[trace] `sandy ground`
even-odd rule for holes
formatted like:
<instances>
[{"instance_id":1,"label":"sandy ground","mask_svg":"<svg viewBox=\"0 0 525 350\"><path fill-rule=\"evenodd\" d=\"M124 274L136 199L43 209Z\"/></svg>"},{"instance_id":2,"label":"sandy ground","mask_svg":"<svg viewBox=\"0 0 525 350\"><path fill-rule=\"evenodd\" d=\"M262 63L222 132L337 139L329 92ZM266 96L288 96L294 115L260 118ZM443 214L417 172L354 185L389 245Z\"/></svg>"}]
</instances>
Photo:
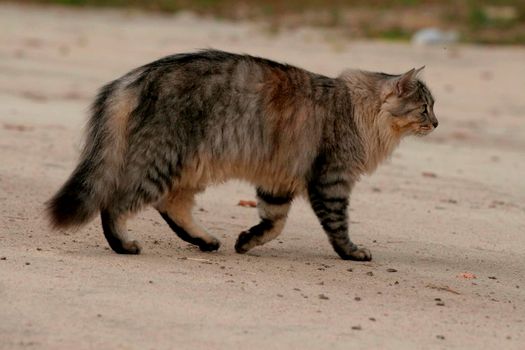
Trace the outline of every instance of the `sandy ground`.
<instances>
[{"instance_id":1,"label":"sandy ground","mask_svg":"<svg viewBox=\"0 0 525 350\"><path fill-rule=\"evenodd\" d=\"M442 47L415 48L407 44L344 41L333 34L306 29L276 34L250 24L235 24L196 18L190 15L160 16L123 12L27 7L1 4L0 9L0 349L74 349L238 349L322 349L525 348L525 48ZM440 127L429 138L406 140L391 159L372 176L362 179L352 196L351 233L353 240L372 249L375 259L369 263L342 261L335 254L306 202L296 201L282 237L245 255L235 255L233 247L237 234L257 221L256 210L235 206L240 199L252 199L255 191L245 184L230 183L208 190L200 199L196 216L224 242L218 253L205 254L179 240L152 209L143 212L129 224L131 232L145 247L141 256L119 256L108 250L98 220L79 230L52 232L47 226L42 206L69 174L77 158L88 105L100 85L134 67L164 55L206 47L210 47L265 56L333 76L347 66L395 73L426 64L425 79L434 92ZM474 274L475 280L462 277L463 273Z\"/></svg>"}]
</instances>

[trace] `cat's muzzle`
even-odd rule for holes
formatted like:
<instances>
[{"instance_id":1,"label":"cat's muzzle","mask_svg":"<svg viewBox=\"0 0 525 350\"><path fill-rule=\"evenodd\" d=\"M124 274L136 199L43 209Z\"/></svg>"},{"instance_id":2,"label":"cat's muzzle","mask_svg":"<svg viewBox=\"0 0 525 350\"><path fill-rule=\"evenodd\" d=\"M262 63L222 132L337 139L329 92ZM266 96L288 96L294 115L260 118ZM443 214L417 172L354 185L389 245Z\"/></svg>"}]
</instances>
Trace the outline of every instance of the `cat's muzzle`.
<instances>
[{"instance_id":1,"label":"cat's muzzle","mask_svg":"<svg viewBox=\"0 0 525 350\"><path fill-rule=\"evenodd\" d=\"M420 126L419 127L416 132L416 135L420 136L424 136L427 135L433 131L433 130L437 127L431 124L425 124ZM436 123L437 125L437 122Z\"/></svg>"}]
</instances>

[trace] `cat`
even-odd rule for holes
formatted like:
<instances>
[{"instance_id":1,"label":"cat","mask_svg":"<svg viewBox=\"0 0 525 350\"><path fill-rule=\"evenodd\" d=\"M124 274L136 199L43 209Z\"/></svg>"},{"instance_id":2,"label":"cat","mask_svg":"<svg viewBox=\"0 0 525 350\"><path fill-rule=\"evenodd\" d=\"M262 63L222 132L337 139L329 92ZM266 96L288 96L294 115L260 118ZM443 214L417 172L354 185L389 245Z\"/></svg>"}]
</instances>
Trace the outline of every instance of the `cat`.
<instances>
[{"instance_id":1,"label":"cat","mask_svg":"<svg viewBox=\"0 0 525 350\"><path fill-rule=\"evenodd\" d=\"M335 79L267 59L212 50L171 55L138 68L102 87L93 104L84 148L78 165L62 188L46 204L52 225L57 228L83 225L100 212L103 231L109 245L116 253L139 254L140 244L127 236L126 219L147 205L154 206L170 227L181 239L197 246L204 252L219 249L219 240L195 223L192 214L196 194L204 190L208 185L232 179L240 179L255 185L260 223L241 233L236 241L235 251L244 253L277 237L282 232L293 198L303 195L308 198L335 251L341 258L361 261L372 260L370 251L353 243L348 234L348 210L350 192L362 174L372 173L406 135L426 135L439 125L433 110L434 99L426 85L416 77L423 67L398 75L352 70L345 71Z\"/></svg>"}]
</instances>

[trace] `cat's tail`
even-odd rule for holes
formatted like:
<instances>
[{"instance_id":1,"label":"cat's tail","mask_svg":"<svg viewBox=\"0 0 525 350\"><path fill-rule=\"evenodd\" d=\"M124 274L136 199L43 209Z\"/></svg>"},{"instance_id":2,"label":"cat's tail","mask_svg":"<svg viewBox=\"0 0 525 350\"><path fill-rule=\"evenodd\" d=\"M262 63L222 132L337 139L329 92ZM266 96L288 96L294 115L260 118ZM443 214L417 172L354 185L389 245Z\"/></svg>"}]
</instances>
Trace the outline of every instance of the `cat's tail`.
<instances>
[{"instance_id":1,"label":"cat's tail","mask_svg":"<svg viewBox=\"0 0 525 350\"><path fill-rule=\"evenodd\" d=\"M54 228L64 228L84 224L92 218L98 210L101 199L99 194L94 190L94 186L88 180L95 164L88 158L83 158L80 163L67 181L55 195L46 203L47 207L47 212L51 223Z\"/></svg>"},{"instance_id":2,"label":"cat's tail","mask_svg":"<svg viewBox=\"0 0 525 350\"><path fill-rule=\"evenodd\" d=\"M115 192L127 142L124 131L127 120L135 101L131 92L121 87L118 80L103 87L92 106L92 111L85 143L78 165L61 189L46 203L47 211L51 224L55 228L63 228L85 224L97 214L106 201L109 195Z\"/></svg>"}]
</instances>

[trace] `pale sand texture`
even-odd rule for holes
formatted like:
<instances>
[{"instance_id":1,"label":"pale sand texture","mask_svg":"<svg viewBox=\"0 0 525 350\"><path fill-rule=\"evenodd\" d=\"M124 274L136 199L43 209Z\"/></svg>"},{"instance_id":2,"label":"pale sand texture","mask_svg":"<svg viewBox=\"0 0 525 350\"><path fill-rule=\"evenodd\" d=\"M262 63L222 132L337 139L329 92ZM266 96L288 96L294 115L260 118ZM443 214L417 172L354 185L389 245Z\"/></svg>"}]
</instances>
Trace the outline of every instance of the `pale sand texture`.
<instances>
[{"instance_id":1,"label":"pale sand texture","mask_svg":"<svg viewBox=\"0 0 525 350\"><path fill-rule=\"evenodd\" d=\"M331 34L306 29L272 36L256 26L198 19L190 15L161 16L109 11L49 9L1 4L0 9L0 259L0 349L121 349L420 349L424 348L525 349L525 48L454 47L415 48L405 44L346 42ZM375 260L368 264L340 260L333 251L313 214L304 201L296 201L282 237L245 255L234 254L233 245L239 232L257 222L256 210L235 206L240 199L253 199L253 189L245 184L231 183L208 190L200 199L196 216L224 242L218 253L205 254L178 239L153 209L146 210L129 223L131 234L144 245L142 256L120 256L108 250L98 220L79 230L54 232L47 227L42 205L71 173L78 155L87 109L99 86L136 66L170 53L189 51L206 46L268 57L334 76L346 66L397 73L426 64L424 77L435 94L439 128L429 138L406 140L390 160L372 176L363 179L352 194L352 240L371 248ZM477 275L476 280L457 277L466 272Z\"/></svg>"}]
</instances>

